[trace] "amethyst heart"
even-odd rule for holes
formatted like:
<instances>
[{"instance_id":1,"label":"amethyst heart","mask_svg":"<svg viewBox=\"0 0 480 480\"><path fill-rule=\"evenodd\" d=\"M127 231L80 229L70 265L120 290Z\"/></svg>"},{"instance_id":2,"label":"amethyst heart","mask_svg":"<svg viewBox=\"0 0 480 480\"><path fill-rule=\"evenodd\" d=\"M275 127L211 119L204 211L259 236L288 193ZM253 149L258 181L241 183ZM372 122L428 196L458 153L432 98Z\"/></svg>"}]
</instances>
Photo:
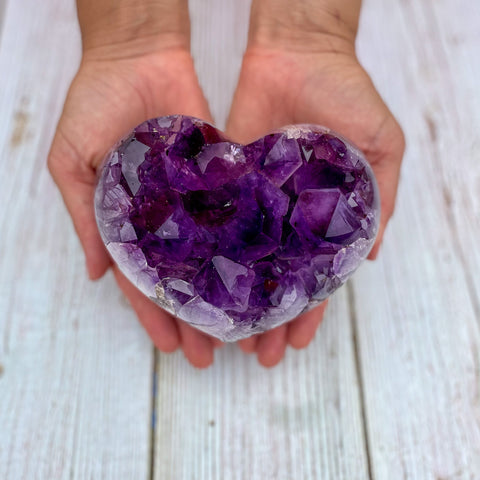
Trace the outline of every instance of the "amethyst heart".
<instances>
[{"instance_id":1,"label":"amethyst heart","mask_svg":"<svg viewBox=\"0 0 480 480\"><path fill-rule=\"evenodd\" d=\"M110 254L123 272L142 292L167 311L203 331L225 341L234 341L273 328L316 306L347 280L371 249L377 232L379 219L379 195L373 172L361 152L343 138L325 128L311 125L288 126L245 146L228 141L223 134L204 121L184 116L171 116L149 120L139 126L115 148L105 161L96 191L95 206L99 230Z\"/></svg>"}]
</instances>

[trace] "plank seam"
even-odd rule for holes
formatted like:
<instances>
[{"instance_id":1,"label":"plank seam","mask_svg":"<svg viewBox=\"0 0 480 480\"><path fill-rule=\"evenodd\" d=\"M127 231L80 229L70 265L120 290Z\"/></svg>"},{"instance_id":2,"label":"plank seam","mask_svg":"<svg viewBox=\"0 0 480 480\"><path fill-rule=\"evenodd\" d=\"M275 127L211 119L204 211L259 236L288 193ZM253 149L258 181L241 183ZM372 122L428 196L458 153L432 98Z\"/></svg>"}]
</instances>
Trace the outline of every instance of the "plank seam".
<instances>
[{"instance_id":1,"label":"plank seam","mask_svg":"<svg viewBox=\"0 0 480 480\"><path fill-rule=\"evenodd\" d=\"M155 346L153 346L153 360L152 375L151 398L151 413L150 417L151 421L149 442L150 446L150 459L148 479L150 480L154 480L155 476L155 453L156 445L155 445L157 422L157 386L158 378L157 380L158 368L159 352Z\"/></svg>"},{"instance_id":2,"label":"plank seam","mask_svg":"<svg viewBox=\"0 0 480 480\"><path fill-rule=\"evenodd\" d=\"M348 304L349 315L352 326L352 335L355 364L356 373L360 392L359 393L359 400L360 406L364 440L366 453L368 477L370 480L374 480L372 465L370 439L369 440L366 406L366 401L364 389L364 381L362 371L363 371L361 357L358 344L357 317L355 307L355 295L352 283L349 280L346 285Z\"/></svg>"},{"instance_id":3,"label":"plank seam","mask_svg":"<svg viewBox=\"0 0 480 480\"><path fill-rule=\"evenodd\" d=\"M6 15L7 4L7 0L4 1L0 0L0 46L2 43L2 39L3 37L2 32L3 34L4 19Z\"/></svg>"},{"instance_id":4,"label":"plank seam","mask_svg":"<svg viewBox=\"0 0 480 480\"><path fill-rule=\"evenodd\" d=\"M480 319L480 297L474 285L473 275L466 257L463 244L459 236L457 220L452 204L450 189L445 180L446 176L442 162L437 162L436 166L442 175L440 179L442 189L447 222L450 227L452 240L456 248L467 286L467 290L476 319ZM441 42L441 29L435 16L430 13L434 9L431 5L429 11L424 3L422 7L425 12L426 19L432 17L432 23L437 38L430 44L438 46L437 50L439 54L437 58L447 67L448 77L447 79L452 87L455 87L455 82L451 75L451 70L448 64L448 56L446 51ZM434 149L435 157L439 158L440 154L436 130L436 125L434 119L427 115L424 116L430 139Z\"/></svg>"},{"instance_id":5,"label":"plank seam","mask_svg":"<svg viewBox=\"0 0 480 480\"><path fill-rule=\"evenodd\" d=\"M462 243L458 234L457 222L451 205L447 202L445 202L445 206L448 223L451 227L451 231L452 239L457 251L458 257L462 266L463 272L467 286L467 292L469 296L474 313L476 319L480 320L480 299L475 288L475 283L467 261ZM448 190L448 188L443 180L444 191ZM443 170L441 164L437 167Z\"/></svg>"}]
</instances>

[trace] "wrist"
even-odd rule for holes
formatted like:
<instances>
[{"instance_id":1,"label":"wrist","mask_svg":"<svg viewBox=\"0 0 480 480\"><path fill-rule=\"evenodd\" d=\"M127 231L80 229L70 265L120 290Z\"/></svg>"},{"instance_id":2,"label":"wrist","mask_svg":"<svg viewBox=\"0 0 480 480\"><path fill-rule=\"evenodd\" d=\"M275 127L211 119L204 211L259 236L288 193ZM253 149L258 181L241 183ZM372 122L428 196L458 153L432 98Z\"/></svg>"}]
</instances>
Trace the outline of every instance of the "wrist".
<instances>
[{"instance_id":1,"label":"wrist","mask_svg":"<svg viewBox=\"0 0 480 480\"><path fill-rule=\"evenodd\" d=\"M355 44L361 0L299 0L292 4L291 0L253 0L252 5L248 45L250 47L262 47L294 51L331 51L355 54Z\"/></svg>"},{"instance_id":2,"label":"wrist","mask_svg":"<svg viewBox=\"0 0 480 480\"><path fill-rule=\"evenodd\" d=\"M129 58L150 54L162 50L177 49L190 50L190 27L187 0L77 0L78 17L82 35L82 47L84 56L99 59L108 59Z\"/></svg>"}]
</instances>

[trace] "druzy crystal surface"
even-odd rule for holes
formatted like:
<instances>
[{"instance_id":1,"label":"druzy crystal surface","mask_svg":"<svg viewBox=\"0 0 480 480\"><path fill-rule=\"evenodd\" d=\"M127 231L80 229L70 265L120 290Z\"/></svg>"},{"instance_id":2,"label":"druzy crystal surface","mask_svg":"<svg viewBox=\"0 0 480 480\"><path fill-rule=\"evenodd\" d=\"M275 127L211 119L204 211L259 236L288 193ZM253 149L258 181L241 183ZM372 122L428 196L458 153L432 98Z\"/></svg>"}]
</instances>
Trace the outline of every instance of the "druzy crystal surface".
<instances>
[{"instance_id":1,"label":"druzy crystal surface","mask_svg":"<svg viewBox=\"0 0 480 480\"><path fill-rule=\"evenodd\" d=\"M101 235L112 257L126 276L147 296L167 311L201 330L225 341L234 341L285 323L318 304L344 283L367 255L373 244L378 229L379 207L377 187L372 171L361 153L344 139L325 128L311 125L288 126L247 145L233 143L211 125L195 118L183 116L170 116L150 120L140 125L113 150L104 163L95 196L96 217Z\"/></svg>"}]
</instances>

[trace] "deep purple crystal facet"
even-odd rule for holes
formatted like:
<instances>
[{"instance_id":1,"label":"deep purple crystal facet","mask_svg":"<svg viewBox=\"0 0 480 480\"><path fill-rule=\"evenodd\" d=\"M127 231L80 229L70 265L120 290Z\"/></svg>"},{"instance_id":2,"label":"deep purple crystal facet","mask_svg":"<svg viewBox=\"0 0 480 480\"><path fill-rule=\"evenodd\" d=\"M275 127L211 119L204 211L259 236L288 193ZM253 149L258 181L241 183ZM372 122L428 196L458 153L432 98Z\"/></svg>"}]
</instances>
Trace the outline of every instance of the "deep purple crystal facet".
<instances>
[{"instance_id":1,"label":"deep purple crystal facet","mask_svg":"<svg viewBox=\"0 0 480 480\"><path fill-rule=\"evenodd\" d=\"M347 280L371 249L377 232L379 219L379 195L373 172L361 152L340 136L323 127L308 125L288 126L245 146L231 142L212 126L198 119L184 116L170 116L150 120L140 125L111 152L104 164L95 195L95 210L100 233L111 255L122 271L142 292L167 311L207 333L226 341L234 341L275 327L316 306Z\"/></svg>"}]
</instances>

